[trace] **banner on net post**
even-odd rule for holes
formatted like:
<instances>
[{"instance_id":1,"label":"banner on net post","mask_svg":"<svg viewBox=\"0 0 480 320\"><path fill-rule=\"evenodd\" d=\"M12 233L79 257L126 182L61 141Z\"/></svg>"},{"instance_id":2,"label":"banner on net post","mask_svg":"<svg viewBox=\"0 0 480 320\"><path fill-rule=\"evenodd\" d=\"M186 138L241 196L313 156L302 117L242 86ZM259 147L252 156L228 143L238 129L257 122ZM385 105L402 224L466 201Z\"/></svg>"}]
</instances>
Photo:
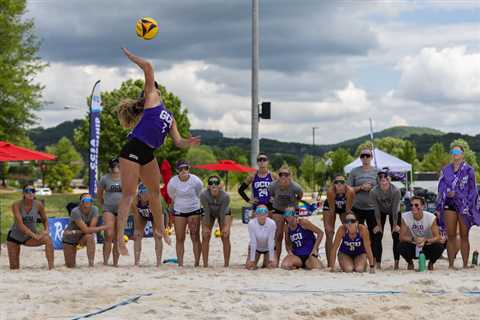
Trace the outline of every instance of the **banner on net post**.
<instances>
[{"instance_id":1,"label":"banner on net post","mask_svg":"<svg viewBox=\"0 0 480 320\"><path fill-rule=\"evenodd\" d=\"M97 173L99 153L100 133L100 121L101 105L100 86L98 80L94 87L92 94L90 112L90 124L89 147L89 193L94 197L96 197L97 187Z\"/></svg>"}]
</instances>

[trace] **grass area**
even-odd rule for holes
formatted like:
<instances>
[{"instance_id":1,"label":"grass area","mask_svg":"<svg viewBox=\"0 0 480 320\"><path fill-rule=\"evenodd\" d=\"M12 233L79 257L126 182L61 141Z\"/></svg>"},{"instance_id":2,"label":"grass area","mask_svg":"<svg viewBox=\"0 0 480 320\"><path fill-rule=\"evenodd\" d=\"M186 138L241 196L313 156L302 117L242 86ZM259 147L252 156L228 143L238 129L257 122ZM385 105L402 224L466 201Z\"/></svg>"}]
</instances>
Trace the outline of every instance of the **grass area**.
<instances>
[{"instance_id":1,"label":"grass area","mask_svg":"<svg viewBox=\"0 0 480 320\"><path fill-rule=\"evenodd\" d=\"M8 231L13 222L13 217L11 209L11 205L16 201L20 200L23 195L19 192L15 192L11 193L0 193L0 229L1 234L0 241L1 243L5 242ZM44 200L48 217L68 216L66 206L69 202L77 202L79 195L73 194L54 194L50 196L36 197L40 200ZM235 192L230 193L231 201L232 216L237 219L241 219L241 207L247 205L241 197Z\"/></svg>"}]
</instances>

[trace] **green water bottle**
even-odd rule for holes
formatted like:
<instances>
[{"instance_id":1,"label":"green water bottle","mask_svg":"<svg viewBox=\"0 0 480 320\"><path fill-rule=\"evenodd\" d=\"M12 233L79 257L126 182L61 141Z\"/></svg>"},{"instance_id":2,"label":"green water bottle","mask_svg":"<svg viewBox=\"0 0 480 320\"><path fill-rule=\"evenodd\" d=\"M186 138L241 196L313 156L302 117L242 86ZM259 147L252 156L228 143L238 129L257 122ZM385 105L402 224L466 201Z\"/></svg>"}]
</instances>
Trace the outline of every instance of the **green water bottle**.
<instances>
[{"instance_id":1,"label":"green water bottle","mask_svg":"<svg viewBox=\"0 0 480 320\"><path fill-rule=\"evenodd\" d=\"M419 261L419 272L424 272L426 269L426 258L423 252L420 252L418 259Z\"/></svg>"},{"instance_id":2,"label":"green water bottle","mask_svg":"<svg viewBox=\"0 0 480 320\"><path fill-rule=\"evenodd\" d=\"M472 265L477 266L478 264L478 256L479 254L477 250L476 249L473 253L472 258Z\"/></svg>"}]
</instances>

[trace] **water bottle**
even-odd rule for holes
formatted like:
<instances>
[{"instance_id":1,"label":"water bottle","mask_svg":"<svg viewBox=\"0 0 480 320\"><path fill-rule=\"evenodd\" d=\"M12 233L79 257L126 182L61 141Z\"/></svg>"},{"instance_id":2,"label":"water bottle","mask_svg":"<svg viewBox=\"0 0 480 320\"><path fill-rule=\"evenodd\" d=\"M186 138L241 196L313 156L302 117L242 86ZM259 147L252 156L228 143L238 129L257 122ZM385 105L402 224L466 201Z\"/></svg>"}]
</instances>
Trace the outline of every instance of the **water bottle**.
<instances>
[{"instance_id":1,"label":"water bottle","mask_svg":"<svg viewBox=\"0 0 480 320\"><path fill-rule=\"evenodd\" d=\"M171 258L163 260L164 265L165 263L176 264L178 263L177 258Z\"/></svg>"},{"instance_id":2,"label":"water bottle","mask_svg":"<svg viewBox=\"0 0 480 320\"><path fill-rule=\"evenodd\" d=\"M477 250L476 249L473 253L472 258L472 265L477 266L478 264L478 256L479 254Z\"/></svg>"},{"instance_id":3,"label":"water bottle","mask_svg":"<svg viewBox=\"0 0 480 320\"><path fill-rule=\"evenodd\" d=\"M426 258L423 252L422 251L419 255L418 259L419 261L419 272L424 272L426 269Z\"/></svg>"}]
</instances>

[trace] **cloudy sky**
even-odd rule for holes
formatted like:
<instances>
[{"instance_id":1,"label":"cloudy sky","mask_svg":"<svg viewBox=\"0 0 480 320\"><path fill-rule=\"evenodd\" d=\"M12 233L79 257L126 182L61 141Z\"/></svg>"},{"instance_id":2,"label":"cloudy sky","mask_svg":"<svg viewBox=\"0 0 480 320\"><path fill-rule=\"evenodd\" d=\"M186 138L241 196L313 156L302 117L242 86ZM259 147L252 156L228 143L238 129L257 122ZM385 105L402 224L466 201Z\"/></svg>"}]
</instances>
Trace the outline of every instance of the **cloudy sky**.
<instances>
[{"instance_id":1,"label":"cloudy sky","mask_svg":"<svg viewBox=\"0 0 480 320\"><path fill-rule=\"evenodd\" d=\"M480 104L480 0L373 1L361 0L260 0L260 32L261 46L260 101L272 101L272 120L261 122L260 131L262 137L288 141L311 142L312 127L317 127L317 143L332 143L369 133L368 118L373 117L376 131L396 125L422 126L471 134L479 134ZM39 113L40 125L48 127L64 121L82 117L85 113L85 99L97 79L102 79L102 90L112 90L128 78L139 78L143 75L121 54L120 47L124 46L153 61L157 80L178 96L189 111L192 129L216 129L231 137L249 137L250 131L251 0L245 0L28 0L28 16L34 18L37 32L42 40L40 56L51 65L36 79L46 86L43 99L54 102ZM159 34L153 41L143 41L135 35L135 20L144 16L151 16L159 22ZM64 106L74 107L65 111Z\"/></svg>"}]
</instances>

